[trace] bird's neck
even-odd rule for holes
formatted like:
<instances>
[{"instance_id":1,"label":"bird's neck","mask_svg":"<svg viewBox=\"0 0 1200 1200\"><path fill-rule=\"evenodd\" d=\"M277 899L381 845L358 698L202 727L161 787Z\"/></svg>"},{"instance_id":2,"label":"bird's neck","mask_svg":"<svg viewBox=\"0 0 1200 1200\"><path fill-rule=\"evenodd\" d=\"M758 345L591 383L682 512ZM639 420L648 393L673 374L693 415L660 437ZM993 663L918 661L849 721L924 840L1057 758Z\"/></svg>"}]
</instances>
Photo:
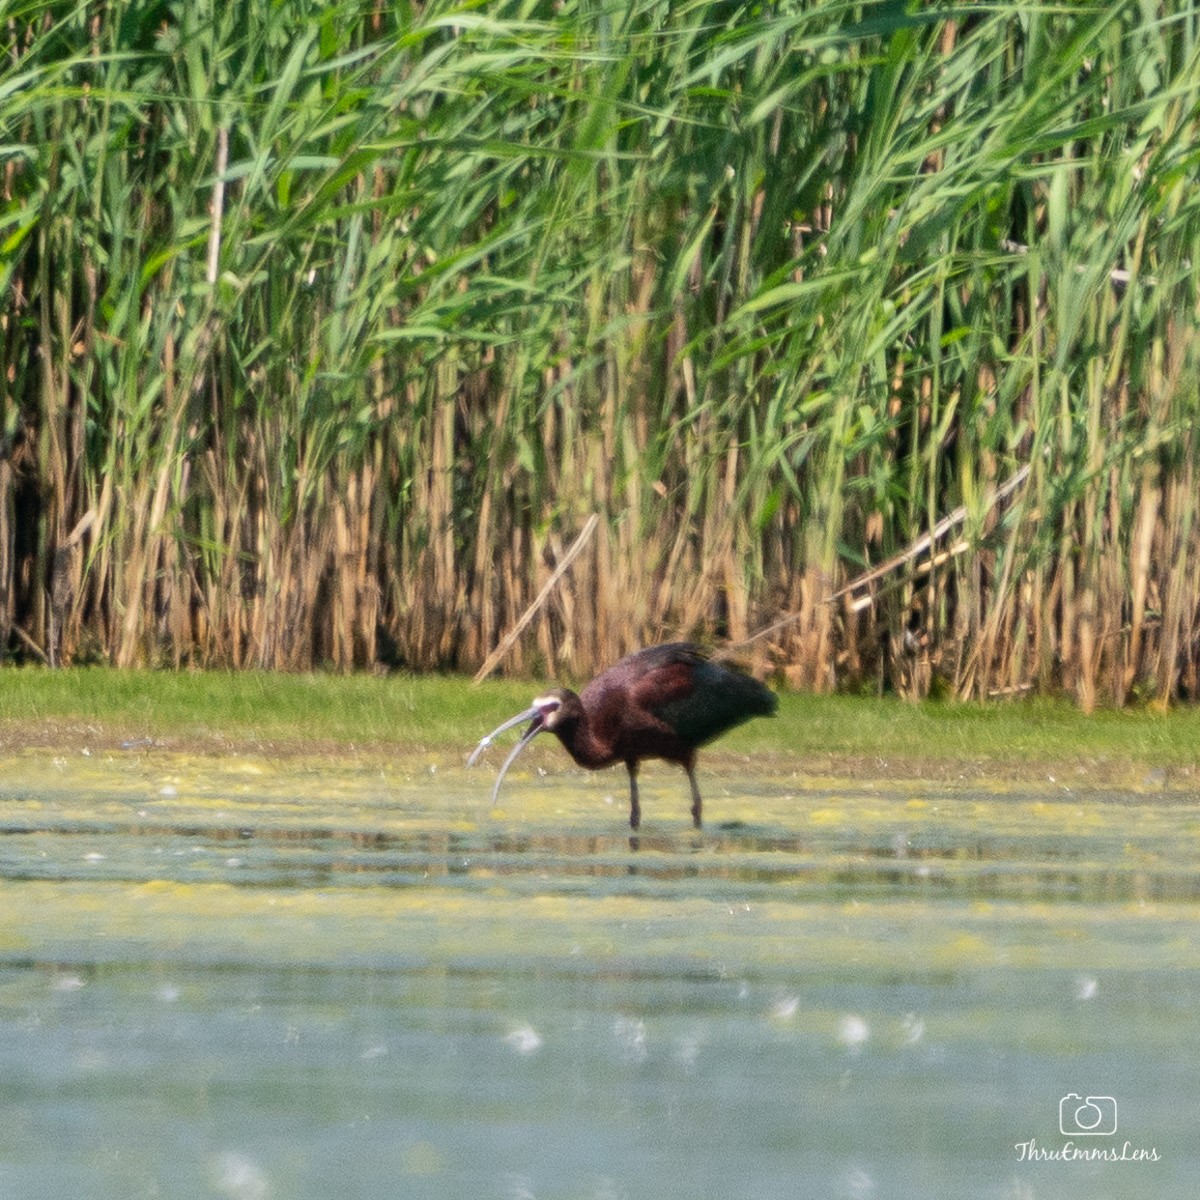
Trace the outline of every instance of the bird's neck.
<instances>
[{"instance_id":1,"label":"bird's neck","mask_svg":"<svg viewBox=\"0 0 1200 1200\"><path fill-rule=\"evenodd\" d=\"M600 737L585 713L581 713L553 730L576 763L583 767L593 769L610 765L615 759L611 746Z\"/></svg>"}]
</instances>

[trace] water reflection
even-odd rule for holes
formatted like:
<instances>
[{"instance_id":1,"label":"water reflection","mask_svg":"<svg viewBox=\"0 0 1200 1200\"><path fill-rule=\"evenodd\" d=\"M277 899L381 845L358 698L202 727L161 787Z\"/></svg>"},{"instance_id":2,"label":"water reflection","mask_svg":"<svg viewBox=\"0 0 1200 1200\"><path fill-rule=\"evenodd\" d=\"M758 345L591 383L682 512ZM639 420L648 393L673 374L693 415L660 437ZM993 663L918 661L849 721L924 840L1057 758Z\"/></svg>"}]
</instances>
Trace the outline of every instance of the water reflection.
<instances>
[{"instance_id":1,"label":"water reflection","mask_svg":"<svg viewBox=\"0 0 1200 1200\"><path fill-rule=\"evenodd\" d=\"M1164 829L1135 848L1126 841L1115 854L1090 834L969 837L965 844L923 844L913 836L851 830L806 835L751 829L645 834L477 829L469 832L389 831L302 824L90 821L9 821L0 831L0 880L193 880L214 875L236 886L295 888L332 884L349 887L413 887L437 880L468 888L492 887L498 878L517 888L527 884L547 893L577 894L581 882L606 880L606 894L649 881L674 885L664 895L702 894L709 881L742 884L752 896L942 895L975 898L1117 902L1200 899L1200 872L1173 857L1172 832Z\"/></svg>"},{"instance_id":2,"label":"water reflection","mask_svg":"<svg viewBox=\"0 0 1200 1200\"><path fill-rule=\"evenodd\" d=\"M0 1196L175 1196L656 1197L1163 1197L1191 1195L1200 1161L1193 1125L1200 1097L1194 979L1200 966L1200 809L1189 795L976 794L968 789L796 788L794 781L714 779L708 809L740 814L695 833L682 811L650 812L635 840L597 787L514 786L506 813L487 810L465 777L347 771L155 762L38 770L17 762L0 783ZM1117 1097L1124 1135L1163 1155L1153 1166L1018 1162L1016 1142L1058 1143L1058 1100L1071 1091Z\"/></svg>"}]
</instances>

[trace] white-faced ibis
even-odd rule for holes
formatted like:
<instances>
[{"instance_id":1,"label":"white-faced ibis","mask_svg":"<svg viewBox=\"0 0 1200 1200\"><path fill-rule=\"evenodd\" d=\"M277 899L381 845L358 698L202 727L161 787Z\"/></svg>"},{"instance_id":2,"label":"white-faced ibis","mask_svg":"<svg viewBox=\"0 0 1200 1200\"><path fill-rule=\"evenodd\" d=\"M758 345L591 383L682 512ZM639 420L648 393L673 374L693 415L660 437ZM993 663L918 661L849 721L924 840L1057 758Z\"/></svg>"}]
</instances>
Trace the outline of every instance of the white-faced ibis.
<instances>
[{"instance_id":1,"label":"white-faced ibis","mask_svg":"<svg viewBox=\"0 0 1200 1200\"><path fill-rule=\"evenodd\" d=\"M691 786L693 824L701 826L702 802L694 772L697 749L753 716L774 714L778 698L764 685L732 665L714 662L697 646L687 643L671 643L643 650L626 657L587 684L580 694L558 688L536 697L531 706L483 738L468 760L469 767L500 733L524 721L531 722L501 768L493 789L493 804L507 770L535 735L546 730L556 735L578 765L594 770L624 761L630 780L630 826L636 830L641 822L636 772L642 759L655 758L677 763L685 769Z\"/></svg>"}]
</instances>

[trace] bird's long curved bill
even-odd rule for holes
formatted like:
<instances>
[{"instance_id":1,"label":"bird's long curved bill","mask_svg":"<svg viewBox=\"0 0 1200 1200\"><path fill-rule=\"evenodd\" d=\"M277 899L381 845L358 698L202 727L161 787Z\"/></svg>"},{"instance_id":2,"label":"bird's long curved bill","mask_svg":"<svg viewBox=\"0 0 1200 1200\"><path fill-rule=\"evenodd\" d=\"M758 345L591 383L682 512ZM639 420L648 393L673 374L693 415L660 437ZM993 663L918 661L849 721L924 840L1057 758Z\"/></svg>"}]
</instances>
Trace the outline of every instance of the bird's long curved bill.
<instances>
[{"instance_id":1,"label":"bird's long curved bill","mask_svg":"<svg viewBox=\"0 0 1200 1200\"><path fill-rule=\"evenodd\" d=\"M495 806L502 781L512 764L536 734L542 731L541 711L536 707L532 707L511 718L482 739L467 761L468 767L473 766L484 750L488 748L497 736L516 725L528 720L534 721L523 734L501 767L495 782L492 795L492 802Z\"/></svg>"}]
</instances>

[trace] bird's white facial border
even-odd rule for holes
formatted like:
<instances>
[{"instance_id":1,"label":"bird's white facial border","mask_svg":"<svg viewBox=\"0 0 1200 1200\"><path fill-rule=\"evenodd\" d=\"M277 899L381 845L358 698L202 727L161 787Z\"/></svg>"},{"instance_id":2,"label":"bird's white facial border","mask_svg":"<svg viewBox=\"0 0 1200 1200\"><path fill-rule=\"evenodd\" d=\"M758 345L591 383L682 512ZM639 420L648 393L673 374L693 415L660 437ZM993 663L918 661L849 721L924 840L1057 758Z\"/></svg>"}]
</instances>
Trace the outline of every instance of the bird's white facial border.
<instances>
[{"instance_id":1,"label":"bird's white facial border","mask_svg":"<svg viewBox=\"0 0 1200 1200\"><path fill-rule=\"evenodd\" d=\"M558 712L562 704L562 698L552 693L534 698L531 707L537 710L542 719L542 727L548 729L553 728L557 720Z\"/></svg>"}]
</instances>

